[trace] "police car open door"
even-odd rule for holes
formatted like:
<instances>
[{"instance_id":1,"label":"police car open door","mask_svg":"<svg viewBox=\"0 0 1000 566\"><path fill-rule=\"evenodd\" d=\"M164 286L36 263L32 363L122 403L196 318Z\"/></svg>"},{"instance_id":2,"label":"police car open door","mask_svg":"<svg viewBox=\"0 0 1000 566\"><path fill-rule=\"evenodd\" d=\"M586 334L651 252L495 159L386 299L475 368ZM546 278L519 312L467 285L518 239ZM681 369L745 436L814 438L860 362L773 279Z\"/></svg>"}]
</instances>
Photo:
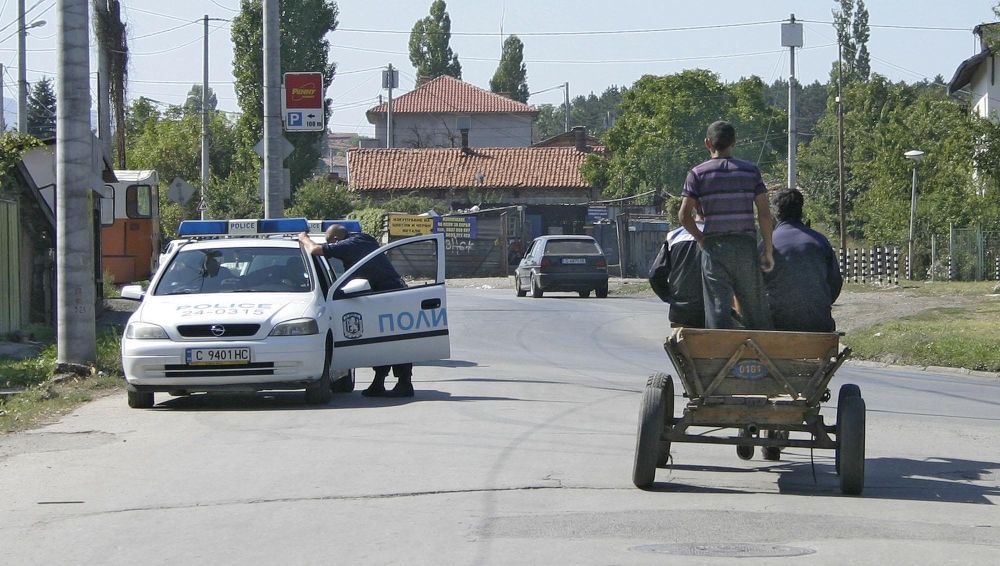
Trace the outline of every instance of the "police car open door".
<instances>
[{"instance_id":1,"label":"police car open door","mask_svg":"<svg viewBox=\"0 0 1000 566\"><path fill-rule=\"evenodd\" d=\"M444 234L431 234L404 239L383 246L348 269L337 279L330 292L331 324L334 340L332 367L337 370L433 360L448 358L450 354L445 283L445 259ZM367 264L372 261L381 262L384 255L407 284L406 288L383 290L372 289L371 283L364 278Z\"/></svg>"}]
</instances>

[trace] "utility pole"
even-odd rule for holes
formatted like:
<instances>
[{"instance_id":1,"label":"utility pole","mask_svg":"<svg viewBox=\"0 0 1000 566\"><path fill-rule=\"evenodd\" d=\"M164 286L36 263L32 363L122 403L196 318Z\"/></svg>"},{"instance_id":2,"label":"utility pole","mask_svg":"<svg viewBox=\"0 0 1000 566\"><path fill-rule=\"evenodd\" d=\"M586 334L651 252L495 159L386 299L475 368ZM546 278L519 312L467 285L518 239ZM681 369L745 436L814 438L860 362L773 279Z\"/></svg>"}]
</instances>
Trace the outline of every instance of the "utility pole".
<instances>
[{"instance_id":1,"label":"utility pole","mask_svg":"<svg viewBox=\"0 0 1000 566\"><path fill-rule=\"evenodd\" d=\"M95 281L93 209L91 197L95 175L92 160L92 138L90 130L89 47L88 0L57 0L57 11L60 15L58 32L56 85L57 89L56 204L57 329L57 362L65 364L90 364L96 359L95 316L96 287Z\"/></svg>"},{"instance_id":2,"label":"utility pole","mask_svg":"<svg viewBox=\"0 0 1000 566\"><path fill-rule=\"evenodd\" d=\"M569 89L569 83L565 81L564 86L565 114L565 132L569 132L570 130L569 122L570 118L570 112Z\"/></svg>"},{"instance_id":3,"label":"utility pole","mask_svg":"<svg viewBox=\"0 0 1000 566\"><path fill-rule=\"evenodd\" d=\"M205 220L207 207L206 192L209 180L209 120L208 107L209 45L208 38L209 34L208 27L209 18L206 13L203 20L204 33L203 38L203 84L201 106L202 122L201 145L201 181L199 209L201 220Z\"/></svg>"},{"instance_id":4,"label":"utility pole","mask_svg":"<svg viewBox=\"0 0 1000 566\"><path fill-rule=\"evenodd\" d=\"M797 171L796 167L797 151L797 123L795 61L795 47L803 47L803 33L802 24L796 23L794 14L791 13L789 23L782 25L781 33L782 45L790 48L790 67L788 99L788 173L787 180L788 188L793 189L797 187Z\"/></svg>"},{"instance_id":5,"label":"utility pole","mask_svg":"<svg viewBox=\"0 0 1000 566\"><path fill-rule=\"evenodd\" d=\"M279 144L282 134L281 102L280 47L279 0L263 0L263 31L264 123L264 218L279 218L283 216L283 189L282 154Z\"/></svg>"},{"instance_id":6,"label":"utility pole","mask_svg":"<svg viewBox=\"0 0 1000 566\"><path fill-rule=\"evenodd\" d=\"M838 39L838 62L837 95L836 100L838 124L838 170L839 204L840 244L840 248L845 254L847 249L846 240L845 191L844 168L844 133L842 87L842 79L843 63L842 44Z\"/></svg>"},{"instance_id":7,"label":"utility pole","mask_svg":"<svg viewBox=\"0 0 1000 566\"><path fill-rule=\"evenodd\" d=\"M393 66L389 62L388 70L383 72L383 88L388 89L387 122L387 127L386 148L394 148L393 106L393 89L398 87L398 71L394 70Z\"/></svg>"},{"instance_id":8,"label":"utility pole","mask_svg":"<svg viewBox=\"0 0 1000 566\"><path fill-rule=\"evenodd\" d=\"M25 0L18 0L17 41L18 47L18 129L19 133L27 133L27 97L26 64L26 38L25 15Z\"/></svg>"}]
</instances>

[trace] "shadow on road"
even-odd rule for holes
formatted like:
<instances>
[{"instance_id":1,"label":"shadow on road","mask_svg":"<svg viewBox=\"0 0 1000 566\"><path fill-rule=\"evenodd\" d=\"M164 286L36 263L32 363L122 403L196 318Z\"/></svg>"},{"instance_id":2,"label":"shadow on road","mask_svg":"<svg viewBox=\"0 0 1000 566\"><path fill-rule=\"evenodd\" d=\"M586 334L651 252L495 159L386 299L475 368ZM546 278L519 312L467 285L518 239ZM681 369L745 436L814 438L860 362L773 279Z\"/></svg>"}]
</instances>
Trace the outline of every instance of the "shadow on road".
<instances>
[{"instance_id":1,"label":"shadow on road","mask_svg":"<svg viewBox=\"0 0 1000 566\"><path fill-rule=\"evenodd\" d=\"M991 498L1000 498L1000 486L993 480L1000 471L1000 463L995 462L940 458L917 460L902 458L872 458L866 460L865 488L862 496L869 499L902 500L995 505ZM778 474L777 483L780 493L790 495L841 496L840 486L831 457L824 456L815 463L815 481L813 475L813 467L809 461L784 461L773 463L761 463L757 468L731 467L712 465L673 465L670 470L680 472L705 472L705 483L711 482L711 473L737 474L756 473ZM657 477L668 480L657 482L647 491L702 493L751 493L753 489L719 488L708 486L692 485L690 475L682 481L671 481L668 470L660 470Z\"/></svg>"},{"instance_id":2,"label":"shadow on road","mask_svg":"<svg viewBox=\"0 0 1000 566\"><path fill-rule=\"evenodd\" d=\"M407 398L375 397L371 398L362 396L359 390L348 394L337 394L330 403L314 405L305 403L303 391L282 391L250 393L224 393L196 394L169 398L157 403L153 409L169 409L173 411L221 411L318 410L328 410L387 407L405 405L413 403L446 401L455 402L478 401L522 401L522 399L509 397L475 396L463 396L437 390L417 389L414 396ZM163 394L158 394L157 399L161 399Z\"/></svg>"}]
</instances>

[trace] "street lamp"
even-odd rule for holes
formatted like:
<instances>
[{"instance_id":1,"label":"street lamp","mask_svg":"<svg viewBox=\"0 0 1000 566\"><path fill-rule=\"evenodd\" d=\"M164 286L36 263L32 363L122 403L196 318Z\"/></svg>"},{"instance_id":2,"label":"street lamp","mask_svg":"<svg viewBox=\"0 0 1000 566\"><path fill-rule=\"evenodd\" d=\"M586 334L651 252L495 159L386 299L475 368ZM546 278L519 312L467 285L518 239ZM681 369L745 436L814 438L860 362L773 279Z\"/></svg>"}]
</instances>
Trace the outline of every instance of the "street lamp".
<instances>
[{"instance_id":1,"label":"street lamp","mask_svg":"<svg viewBox=\"0 0 1000 566\"><path fill-rule=\"evenodd\" d=\"M924 156L924 152L919 150L911 150L904 153L905 158L913 161L910 215L909 229L908 252L906 276L907 280L912 280L913 253L917 198L917 165Z\"/></svg>"}]
</instances>

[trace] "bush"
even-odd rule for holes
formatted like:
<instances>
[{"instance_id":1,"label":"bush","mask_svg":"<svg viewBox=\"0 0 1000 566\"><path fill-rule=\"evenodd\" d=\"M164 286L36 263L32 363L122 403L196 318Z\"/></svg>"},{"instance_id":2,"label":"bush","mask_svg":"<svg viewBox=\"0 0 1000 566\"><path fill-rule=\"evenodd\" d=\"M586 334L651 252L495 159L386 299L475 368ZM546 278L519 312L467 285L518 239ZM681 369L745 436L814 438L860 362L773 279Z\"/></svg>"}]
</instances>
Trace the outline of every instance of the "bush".
<instances>
[{"instance_id":1,"label":"bush","mask_svg":"<svg viewBox=\"0 0 1000 566\"><path fill-rule=\"evenodd\" d=\"M382 208L369 207L354 211L349 216L349 218L359 220L362 226L362 231L378 239L382 235L383 229L383 218L387 211Z\"/></svg>"},{"instance_id":2,"label":"bush","mask_svg":"<svg viewBox=\"0 0 1000 566\"><path fill-rule=\"evenodd\" d=\"M323 177L314 177L301 185L295 192L292 199L292 205L284 211L285 217L302 217L310 219L338 219L345 218L355 207L345 185L333 182Z\"/></svg>"}]
</instances>

